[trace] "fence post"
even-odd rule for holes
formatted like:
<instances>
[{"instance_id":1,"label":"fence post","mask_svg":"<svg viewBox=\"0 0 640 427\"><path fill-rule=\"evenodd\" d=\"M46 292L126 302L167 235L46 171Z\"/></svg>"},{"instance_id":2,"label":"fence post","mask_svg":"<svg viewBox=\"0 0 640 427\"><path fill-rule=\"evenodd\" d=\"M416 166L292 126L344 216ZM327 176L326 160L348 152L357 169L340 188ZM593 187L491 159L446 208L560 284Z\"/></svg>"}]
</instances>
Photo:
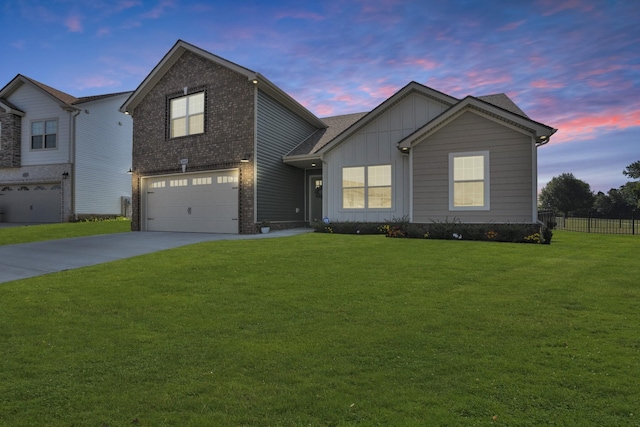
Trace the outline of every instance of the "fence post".
<instances>
[{"instance_id":1,"label":"fence post","mask_svg":"<svg viewBox=\"0 0 640 427\"><path fill-rule=\"evenodd\" d=\"M586 232L591 233L591 211L589 211L588 216L588 231Z\"/></svg>"},{"instance_id":2,"label":"fence post","mask_svg":"<svg viewBox=\"0 0 640 427\"><path fill-rule=\"evenodd\" d=\"M632 235L635 235L635 209L633 209L631 213L632 232Z\"/></svg>"}]
</instances>

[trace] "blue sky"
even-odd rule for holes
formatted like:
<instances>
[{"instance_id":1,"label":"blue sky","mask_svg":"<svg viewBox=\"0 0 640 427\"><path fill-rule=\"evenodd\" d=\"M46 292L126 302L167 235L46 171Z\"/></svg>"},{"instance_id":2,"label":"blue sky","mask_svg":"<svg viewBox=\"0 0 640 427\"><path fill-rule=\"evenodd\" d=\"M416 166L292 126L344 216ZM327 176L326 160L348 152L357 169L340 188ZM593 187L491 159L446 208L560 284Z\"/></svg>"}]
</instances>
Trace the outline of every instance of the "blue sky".
<instances>
[{"instance_id":1,"label":"blue sky","mask_svg":"<svg viewBox=\"0 0 640 427\"><path fill-rule=\"evenodd\" d=\"M5 0L0 9L0 87L20 73L75 96L134 90L179 38L262 74L320 117L364 111L369 111L412 80L457 97L505 92L533 119L559 129L549 144L539 149L539 188L561 173L570 172L591 185L593 191L607 191L628 182L621 171L640 156L640 1L572 0L375 0L273 0L267 1L105 0Z\"/></svg>"}]
</instances>

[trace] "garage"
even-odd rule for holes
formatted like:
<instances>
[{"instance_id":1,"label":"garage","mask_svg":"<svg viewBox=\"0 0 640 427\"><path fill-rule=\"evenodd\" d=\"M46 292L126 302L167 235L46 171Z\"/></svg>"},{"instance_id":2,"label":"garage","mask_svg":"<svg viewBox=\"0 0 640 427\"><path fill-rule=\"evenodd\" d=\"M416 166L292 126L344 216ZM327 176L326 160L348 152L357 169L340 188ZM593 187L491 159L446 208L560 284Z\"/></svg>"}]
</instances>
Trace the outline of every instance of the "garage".
<instances>
[{"instance_id":1,"label":"garage","mask_svg":"<svg viewBox=\"0 0 640 427\"><path fill-rule=\"evenodd\" d=\"M57 223L62 221L61 212L61 187L59 183L44 183L40 184L0 185L0 217L3 222L24 223Z\"/></svg>"},{"instance_id":2,"label":"garage","mask_svg":"<svg viewBox=\"0 0 640 427\"><path fill-rule=\"evenodd\" d=\"M239 174L237 169L189 174L184 174L146 178L143 187L146 193L145 202L145 218L146 230L153 231L199 232L216 233L238 233L238 202Z\"/></svg>"}]
</instances>

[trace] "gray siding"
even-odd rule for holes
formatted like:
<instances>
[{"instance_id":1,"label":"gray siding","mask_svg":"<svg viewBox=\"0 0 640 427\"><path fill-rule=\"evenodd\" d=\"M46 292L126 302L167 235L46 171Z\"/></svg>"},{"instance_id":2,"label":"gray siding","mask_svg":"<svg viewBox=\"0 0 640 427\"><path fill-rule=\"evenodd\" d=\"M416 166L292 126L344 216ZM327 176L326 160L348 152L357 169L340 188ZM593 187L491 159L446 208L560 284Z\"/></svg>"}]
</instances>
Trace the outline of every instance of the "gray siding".
<instances>
[{"instance_id":1,"label":"gray siding","mask_svg":"<svg viewBox=\"0 0 640 427\"><path fill-rule=\"evenodd\" d=\"M304 177L304 171L283 163L282 156L288 153L317 129L293 113L259 90L258 95L257 122L257 217L258 221L265 219L272 221L304 221L305 204L304 199L305 182Z\"/></svg>"},{"instance_id":2,"label":"gray siding","mask_svg":"<svg viewBox=\"0 0 640 427\"><path fill-rule=\"evenodd\" d=\"M323 185L326 190L323 195L324 213L333 221L349 221L380 222L409 215L409 165L408 158L400 153L397 148L398 142L446 110L446 105L417 93L413 93L394 104L364 127L325 156L326 163L323 175ZM342 167L392 164L392 209L342 209L342 181Z\"/></svg>"},{"instance_id":3,"label":"gray siding","mask_svg":"<svg viewBox=\"0 0 640 427\"><path fill-rule=\"evenodd\" d=\"M458 219L468 223L493 222L499 223L512 222L530 222L536 220L533 217L535 194L534 172L532 168L535 147L530 136L486 117L467 111L446 126L415 146L412 151L413 163L413 221L421 223ZM481 151L489 151L490 161L490 211L449 211L449 153Z\"/></svg>"}]
</instances>

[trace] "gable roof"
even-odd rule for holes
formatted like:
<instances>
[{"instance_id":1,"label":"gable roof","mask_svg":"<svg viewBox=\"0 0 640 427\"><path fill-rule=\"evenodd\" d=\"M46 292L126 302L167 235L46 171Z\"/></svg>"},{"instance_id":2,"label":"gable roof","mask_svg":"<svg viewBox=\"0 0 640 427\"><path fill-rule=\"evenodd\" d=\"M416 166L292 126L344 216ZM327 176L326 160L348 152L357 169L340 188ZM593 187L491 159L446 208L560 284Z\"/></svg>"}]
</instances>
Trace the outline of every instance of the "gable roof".
<instances>
[{"instance_id":1,"label":"gable roof","mask_svg":"<svg viewBox=\"0 0 640 427\"><path fill-rule=\"evenodd\" d=\"M403 139L398 144L398 148L402 151L408 152L412 146L420 142L430 135L449 123L466 111L473 110L498 119L513 127L518 128L525 132L531 133L535 139L538 146L548 143L549 138L558 130L528 118L527 116L518 114L479 98L471 96L467 96L456 104L433 119Z\"/></svg>"},{"instance_id":2,"label":"gable roof","mask_svg":"<svg viewBox=\"0 0 640 427\"><path fill-rule=\"evenodd\" d=\"M77 99L77 98L64 92L58 90L35 80L20 74L19 74L0 90L0 98L7 98L14 92L22 86L26 84L36 88L66 109L75 109L72 105Z\"/></svg>"},{"instance_id":3,"label":"gable roof","mask_svg":"<svg viewBox=\"0 0 640 427\"><path fill-rule=\"evenodd\" d=\"M168 71L180 58L186 52L192 52L206 59L245 76L250 81L254 82L264 92L318 128L323 128L327 126L317 117L270 81L265 77L259 73L234 63L200 48L186 42L182 40L178 40L174 45L149 74L125 102L120 109L121 112L126 113L132 112L145 97Z\"/></svg>"},{"instance_id":4,"label":"gable roof","mask_svg":"<svg viewBox=\"0 0 640 427\"><path fill-rule=\"evenodd\" d=\"M75 105L121 95L131 92L122 92L82 97L78 98L74 96L61 91L45 84L23 75L19 74L0 90L0 105L5 104L11 108L11 105L5 98L9 97L12 93L19 89L22 85L27 84L39 90L59 104L65 109L72 110L78 110ZM13 109L19 111L24 115L24 112L14 106Z\"/></svg>"},{"instance_id":5,"label":"gable roof","mask_svg":"<svg viewBox=\"0 0 640 427\"><path fill-rule=\"evenodd\" d=\"M448 106L454 105L458 99L416 82L412 81L368 113L359 119L349 127L340 133L334 138L326 143L315 152L321 154L330 150L341 142L353 135L408 96L414 93L418 93Z\"/></svg>"}]
</instances>

